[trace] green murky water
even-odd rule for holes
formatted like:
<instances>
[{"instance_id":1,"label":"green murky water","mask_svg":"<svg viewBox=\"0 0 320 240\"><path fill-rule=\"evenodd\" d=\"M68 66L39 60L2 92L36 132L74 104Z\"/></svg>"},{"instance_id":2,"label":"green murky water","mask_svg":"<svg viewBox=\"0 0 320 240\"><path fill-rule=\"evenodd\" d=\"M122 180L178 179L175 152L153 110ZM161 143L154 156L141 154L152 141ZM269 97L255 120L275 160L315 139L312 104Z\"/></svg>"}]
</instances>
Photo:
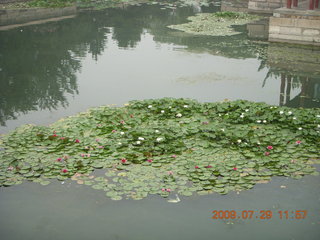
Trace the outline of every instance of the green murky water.
<instances>
[{"instance_id":1,"label":"green murky water","mask_svg":"<svg viewBox=\"0 0 320 240\"><path fill-rule=\"evenodd\" d=\"M242 34L226 37L195 36L166 28L166 26L185 22L187 17L200 10L195 7L164 9L157 5L145 5L95 12L78 13L77 18L0 32L0 133L5 133L25 123L48 124L91 107L107 104L121 105L129 100L168 97L185 97L205 101L219 101L225 99L244 99L294 107L320 107L320 89L320 48L291 46L272 44L254 39L248 39L245 27L237 27ZM8 188L0 188L0 238L5 240L16 239L206 239L318 239L320 235L319 176L307 176L300 180L276 178L267 184L258 184L254 189L237 194L181 197L181 202L174 204L155 196L140 201L124 200L115 202L106 198L103 192L96 191L87 186L80 186L70 181L43 186L30 183ZM257 218L233 221L211 220L212 210L256 210L272 210L273 218L264 220ZM290 214L288 219L280 219L278 211L308 210L306 219L291 219L295 214ZM201 8L205 11L218 11L218 7Z\"/></svg>"}]
</instances>

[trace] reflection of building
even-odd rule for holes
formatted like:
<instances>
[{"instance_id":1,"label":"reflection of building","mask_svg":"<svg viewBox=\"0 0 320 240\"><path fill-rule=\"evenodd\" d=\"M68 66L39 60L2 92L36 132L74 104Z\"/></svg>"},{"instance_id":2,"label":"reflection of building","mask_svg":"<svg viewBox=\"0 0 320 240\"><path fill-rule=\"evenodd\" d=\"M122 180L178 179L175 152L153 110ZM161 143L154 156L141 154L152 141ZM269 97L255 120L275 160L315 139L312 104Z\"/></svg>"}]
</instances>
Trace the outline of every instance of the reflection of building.
<instances>
[{"instance_id":1,"label":"reflection of building","mask_svg":"<svg viewBox=\"0 0 320 240\"><path fill-rule=\"evenodd\" d=\"M284 105L292 107L320 107L320 68L319 70L320 62L320 49L308 47L302 48L295 48L281 44L271 44L268 49L266 65L269 69L268 75L272 75L280 78L281 81L280 86L280 105Z\"/></svg>"},{"instance_id":2,"label":"reflection of building","mask_svg":"<svg viewBox=\"0 0 320 240\"><path fill-rule=\"evenodd\" d=\"M285 105L289 107L298 107L311 108L320 106L320 78L316 79L312 78L304 77L298 79L294 79L292 75L281 74L280 97L279 106ZM300 89L300 93L292 98L291 94L292 88L293 90L295 83Z\"/></svg>"}]
</instances>

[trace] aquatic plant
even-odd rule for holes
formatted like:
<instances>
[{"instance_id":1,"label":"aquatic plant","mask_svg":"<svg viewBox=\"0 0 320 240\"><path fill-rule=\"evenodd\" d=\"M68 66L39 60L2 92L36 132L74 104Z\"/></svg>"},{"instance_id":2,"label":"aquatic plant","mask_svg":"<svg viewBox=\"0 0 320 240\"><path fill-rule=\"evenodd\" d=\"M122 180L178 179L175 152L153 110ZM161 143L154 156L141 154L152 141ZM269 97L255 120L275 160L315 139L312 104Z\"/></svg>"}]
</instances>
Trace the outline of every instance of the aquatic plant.
<instances>
[{"instance_id":1,"label":"aquatic plant","mask_svg":"<svg viewBox=\"0 0 320 240\"><path fill-rule=\"evenodd\" d=\"M243 25L254 21L263 18L260 16L243 13L231 12L217 12L215 13L200 13L195 16L187 17L190 22L182 24L168 26L169 28L182 31L193 34L201 35L220 36L229 36L241 33L235 30L234 25Z\"/></svg>"},{"instance_id":2,"label":"aquatic plant","mask_svg":"<svg viewBox=\"0 0 320 240\"><path fill-rule=\"evenodd\" d=\"M263 183L270 180L272 176L284 176L299 179L308 174L319 174L311 164L319 161L320 143L320 109L295 109L273 106L263 103L255 103L243 100L214 103L201 103L188 99L163 98L151 100L133 101L123 107L102 106L59 121L49 126L41 126L25 125L2 137L0 144L0 186L9 186L21 183L26 180L46 185L53 179L64 181L70 179L78 183L92 186L92 188L106 191L106 196L116 200L124 198L141 199L153 193L166 197L173 193L189 196L196 192L200 194L218 193L226 194L230 191L238 191L253 188L256 183Z\"/></svg>"}]
</instances>

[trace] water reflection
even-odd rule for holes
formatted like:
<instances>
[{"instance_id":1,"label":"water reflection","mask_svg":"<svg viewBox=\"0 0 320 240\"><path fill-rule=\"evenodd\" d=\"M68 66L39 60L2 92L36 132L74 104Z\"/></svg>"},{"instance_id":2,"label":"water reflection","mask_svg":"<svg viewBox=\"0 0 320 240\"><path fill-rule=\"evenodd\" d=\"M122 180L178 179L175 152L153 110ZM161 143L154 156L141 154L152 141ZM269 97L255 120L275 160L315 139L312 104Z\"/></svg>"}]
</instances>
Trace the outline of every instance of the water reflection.
<instances>
[{"instance_id":1,"label":"water reflection","mask_svg":"<svg viewBox=\"0 0 320 240\"><path fill-rule=\"evenodd\" d=\"M315 72L319 65L319 49L306 49L299 47L286 48L281 45L271 44L261 41L253 41L248 38L245 25L236 28L244 33L235 36L221 37L195 36L166 28L166 26L185 22L187 17L196 13L195 7L187 7L172 9L163 9L157 5L145 5L143 6L133 6L122 9L110 9L103 11L81 13L76 18L63 21L31 26L9 31L0 32L0 124L4 125L7 120L16 118L18 114L47 109L57 109L68 106L70 97L79 93L79 75L89 55L97 63L110 53L110 41L114 41L119 49L136 49L146 32L153 37L153 43L175 46L180 51L198 54L203 53L226 58L240 60L253 59L261 64L255 71L268 71L262 88L271 79L276 79L280 86L280 105L285 104L289 106L319 107L319 80L320 72ZM222 81L231 77L209 69L207 72L193 72L194 76L201 76L200 81L210 79ZM196 78L190 78L190 72L186 71L186 76L178 77L181 81L189 81L194 82ZM201 7L202 12L218 10L218 7ZM229 91L226 87L225 97L229 97ZM230 60L224 59L227 68ZM233 78L230 80L241 80L241 75L237 79ZM297 102L297 98L305 100ZM283 89L284 84L289 90ZM87 79L94 84L93 79ZM153 76L153 72L148 77ZM115 84L111 82L106 84Z\"/></svg>"},{"instance_id":2,"label":"water reflection","mask_svg":"<svg viewBox=\"0 0 320 240\"><path fill-rule=\"evenodd\" d=\"M106 34L108 30L104 28L98 28L102 23L96 23L93 19L80 17L76 20L82 22L81 26L74 20L50 23L43 25L31 26L4 32L0 32L0 64L1 68L0 75L0 124L4 125L7 119L15 119L18 113L47 109L51 110L60 107L64 107L68 105L66 94L78 94L78 88L76 74L81 68L81 58L85 57L89 52L95 60L103 52L106 44Z\"/></svg>"},{"instance_id":3,"label":"water reflection","mask_svg":"<svg viewBox=\"0 0 320 240\"><path fill-rule=\"evenodd\" d=\"M280 80L280 90L279 105L285 105L291 107L303 107L305 108L320 107L320 71L318 67L320 65L319 52L319 48L307 47L307 46L296 48L280 44L271 44L268 48L266 61L261 61L261 66L268 68L268 73L263 84L272 76Z\"/></svg>"},{"instance_id":4,"label":"water reflection","mask_svg":"<svg viewBox=\"0 0 320 240\"><path fill-rule=\"evenodd\" d=\"M281 74L280 97L279 106L285 105L291 107L301 107L306 108L319 107L320 97L320 79L304 77L299 78L299 77L283 74ZM292 93L291 92L296 89L299 89L299 93L295 96L292 97Z\"/></svg>"}]
</instances>

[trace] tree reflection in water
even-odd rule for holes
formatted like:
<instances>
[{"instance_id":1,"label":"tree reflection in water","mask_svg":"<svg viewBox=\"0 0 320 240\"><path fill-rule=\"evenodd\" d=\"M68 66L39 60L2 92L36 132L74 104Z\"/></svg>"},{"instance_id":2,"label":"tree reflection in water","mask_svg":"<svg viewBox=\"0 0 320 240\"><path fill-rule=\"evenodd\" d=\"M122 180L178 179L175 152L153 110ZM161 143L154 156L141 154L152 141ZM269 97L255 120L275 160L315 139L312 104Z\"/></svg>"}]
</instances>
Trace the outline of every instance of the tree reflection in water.
<instances>
[{"instance_id":1,"label":"tree reflection in water","mask_svg":"<svg viewBox=\"0 0 320 240\"><path fill-rule=\"evenodd\" d=\"M286 104L292 106L310 106L306 104L296 104L290 97L290 86L301 89L301 97L309 96L317 107L320 103L313 100L319 98L319 74L310 76L310 71L303 75L293 71L287 66L300 65L304 58L287 58L288 51L284 52L284 48L275 49L264 42L257 42L249 40L244 27L236 27L244 33L234 36L223 37L201 36L195 36L166 28L166 26L186 22L186 18L195 13L193 7L160 10L161 6L153 5L145 6L133 6L122 9L110 9L106 10L80 13L76 18L62 21L36 25L8 31L0 32L0 124L4 125L7 120L16 118L18 113L26 113L33 110L56 109L61 106L68 106L68 95L78 94L78 88L76 74L81 70L83 58L90 54L94 60L98 61L99 56L106 50L108 35L117 42L118 48L134 48L141 39L143 32L147 30L153 37L156 42L173 44L186 46L187 51L199 53L208 53L234 59L240 59L253 58L257 59L262 63L260 69L268 68L269 73L266 79L272 76L281 79L281 93L288 96L281 98L280 104ZM214 11L219 9L202 7L201 12ZM319 65L319 60L311 59L311 63ZM284 94L283 82L287 83L287 90ZM309 51L302 55L307 56ZM292 48L294 53L297 48ZM292 76L290 81L288 75ZM307 70L303 66L303 71ZM285 77L281 78L282 73Z\"/></svg>"}]
</instances>

